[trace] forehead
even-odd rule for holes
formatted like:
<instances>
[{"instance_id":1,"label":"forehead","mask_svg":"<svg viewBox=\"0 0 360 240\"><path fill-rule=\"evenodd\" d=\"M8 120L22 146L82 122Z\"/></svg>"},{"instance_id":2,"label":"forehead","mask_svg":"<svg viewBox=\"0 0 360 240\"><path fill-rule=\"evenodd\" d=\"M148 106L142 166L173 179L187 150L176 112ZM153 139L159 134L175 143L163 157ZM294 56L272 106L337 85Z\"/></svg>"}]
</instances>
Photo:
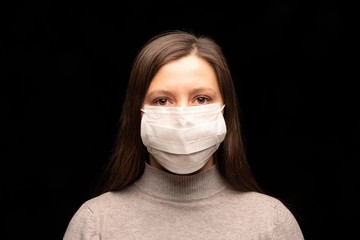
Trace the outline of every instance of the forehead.
<instances>
[{"instance_id":1,"label":"forehead","mask_svg":"<svg viewBox=\"0 0 360 240\"><path fill-rule=\"evenodd\" d=\"M150 90L155 87L163 86L167 85L169 86L174 85L174 87L179 87L190 84L195 87L199 87L212 86L218 88L218 83L216 73L211 64L205 60L197 56L193 55L190 55L170 62L161 67L152 80L149 87Z\"/></svg>"}]
</instances>

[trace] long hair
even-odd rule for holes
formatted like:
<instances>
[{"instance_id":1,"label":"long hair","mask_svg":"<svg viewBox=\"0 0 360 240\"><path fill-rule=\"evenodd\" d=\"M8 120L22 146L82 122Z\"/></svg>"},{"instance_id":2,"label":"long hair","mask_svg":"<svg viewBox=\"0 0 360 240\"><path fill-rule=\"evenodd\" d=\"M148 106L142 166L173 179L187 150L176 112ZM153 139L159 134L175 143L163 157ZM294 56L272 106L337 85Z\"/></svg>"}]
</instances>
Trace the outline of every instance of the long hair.
<instances>
[{"instance_id":1,"label":"long hair","mask_svg":"<svg viewBox=\"0 0 360 240\"><path fill-rule=\"evenodd\" d=\"M212 38L202 35L198 36L190 32L176 30L172 31L163 32L149 40L139 52L134 61L126 91L126 94L119 122L119 126L117 140L110 160L105 172L106 177L103 192L120 190L132 183L142 175L145 165L145 160L150 158L146 148L142 143L140 132L141 116L141 108L148 88L152 79L161 67L171 61L193 54L202 58L208 62L215 70L221 94L225 105L224 116L227 128L227 133L225 138L214 155L215 162L222 176L235 188L241 191L262 191L252 174L246 158L246 153L240 125L239 110L239 105L230 71L220 46Z\"/></svg>"}]
</instances>

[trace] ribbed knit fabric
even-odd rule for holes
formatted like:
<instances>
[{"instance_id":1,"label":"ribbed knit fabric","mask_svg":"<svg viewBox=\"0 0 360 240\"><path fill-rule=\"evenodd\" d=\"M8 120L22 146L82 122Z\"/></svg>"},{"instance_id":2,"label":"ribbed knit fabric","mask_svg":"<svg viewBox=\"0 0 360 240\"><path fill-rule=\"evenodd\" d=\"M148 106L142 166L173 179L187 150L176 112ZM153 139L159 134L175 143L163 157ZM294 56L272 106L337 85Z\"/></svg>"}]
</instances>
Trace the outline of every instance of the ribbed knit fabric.
<instances>
[{"instance_id":1,"label":"ribbed knit fabric","mask_svg":"<svg viewBox=\"0 0 360 240\"><path fill-rule=\"evenodd\" d=\"M118 192L109 192L87 201L80 207L71 220L65 233L64 240L111 239L208 239L238 239L301 240L305 239L294 216L279 200L270 196L253 192L240 192L231 188L221 176L216 167L195 175L183 176L171 174L146 165L144 173L139 180L130 186Z\"/></svg>"}]
</instances>

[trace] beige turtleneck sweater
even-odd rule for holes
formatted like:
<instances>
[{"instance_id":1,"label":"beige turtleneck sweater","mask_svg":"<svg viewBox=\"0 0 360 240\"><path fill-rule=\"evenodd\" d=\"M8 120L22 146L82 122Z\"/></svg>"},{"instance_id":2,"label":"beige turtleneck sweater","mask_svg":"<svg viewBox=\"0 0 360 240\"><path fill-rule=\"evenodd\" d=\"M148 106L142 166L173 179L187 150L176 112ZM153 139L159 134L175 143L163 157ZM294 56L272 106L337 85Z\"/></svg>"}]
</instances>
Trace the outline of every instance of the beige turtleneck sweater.
<instances>
[{"instance_id":1,"label":"beige turtleneck sweater","mask_svg":"<svg viewBox=\"0 0 360 240\"><path fill-rule=\"evenodd\" d=\"M151 239L208 239L235 239L301 240L305 239L298 224L292 213L278 200L270 196L254 192L240 192L231 188L223 179L215 167L205 172L194 175L184 176L171 174L146 165L144 173L138 181L126 188L118 192L109 192L87 201L81 206L70 221L63 240L79 240L100 239L104 240Z\"/></svg>"}]
</instances>

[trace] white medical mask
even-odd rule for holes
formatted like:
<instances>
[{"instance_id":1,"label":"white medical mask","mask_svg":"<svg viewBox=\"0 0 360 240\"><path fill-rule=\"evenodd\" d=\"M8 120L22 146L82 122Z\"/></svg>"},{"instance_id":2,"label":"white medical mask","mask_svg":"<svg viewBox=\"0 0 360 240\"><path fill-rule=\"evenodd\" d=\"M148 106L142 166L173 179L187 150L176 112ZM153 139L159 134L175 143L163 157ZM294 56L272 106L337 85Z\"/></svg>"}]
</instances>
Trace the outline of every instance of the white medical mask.
<instances>
[{"instance_id":1,"label":"white medical mask","mask_svg":"<svg viewBox=\"0 0 360 240\"><path fill-rule=\"evenodd\" d=\"M141 138L149 153L166 169L171 172L179 174L187 174L195 172L203 167L212 155L218 148L220 144L224 139L226 134L226 126L222 111L224 107L217 103L213 104L207 104L198 106L182 107L144 106L141 124Z\"/></svg>"}]
</instances>

